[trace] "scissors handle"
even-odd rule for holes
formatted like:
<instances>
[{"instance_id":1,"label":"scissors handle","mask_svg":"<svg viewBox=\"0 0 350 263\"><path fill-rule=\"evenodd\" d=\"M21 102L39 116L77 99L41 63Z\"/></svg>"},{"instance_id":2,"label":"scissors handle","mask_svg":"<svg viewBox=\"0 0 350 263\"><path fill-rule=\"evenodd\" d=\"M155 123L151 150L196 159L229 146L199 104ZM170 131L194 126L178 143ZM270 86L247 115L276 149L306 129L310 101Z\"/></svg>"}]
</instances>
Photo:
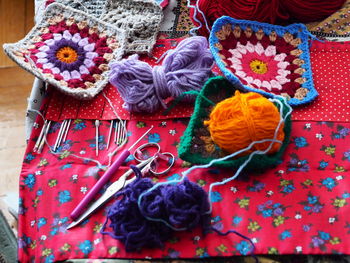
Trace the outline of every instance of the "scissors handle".
<instances>
[{"instance_id":1,"label":"scissors handle","mask_svg":"<svg viewBox=\"0 0 350 263\"><path fill-rule=\"evenodd\" d=\"M108 181L119 168L125 160L130 154L130 150L124 150L118 157L117 159L111 166L102 176L97 182L84 197L74 210L71 212L70 216L72 220L74 220L78 218L84 211L92 200Z\"/></svg>"},{"instance_id":2,"label":"scissors handle","mask_svg":"<svg viewBox=\"0 0 350 263\"><path fill-rule=\"evenodd\" d=\"M132 182L136 179L136 175L132 178L127 180L128 177L133 173L133 169L130 169L122 175L118 180L111 184L101 196L85 210L85 212L80 215L77 219L73 220L71 224L67 227L67 230L76 226L77 225L98 209L106 202L125 186ZM147 172L149 168L149 163L155 158L153 157L138 164L136 167L140 169L142 173L146 173Z\"/></svg>"}]
</instances>

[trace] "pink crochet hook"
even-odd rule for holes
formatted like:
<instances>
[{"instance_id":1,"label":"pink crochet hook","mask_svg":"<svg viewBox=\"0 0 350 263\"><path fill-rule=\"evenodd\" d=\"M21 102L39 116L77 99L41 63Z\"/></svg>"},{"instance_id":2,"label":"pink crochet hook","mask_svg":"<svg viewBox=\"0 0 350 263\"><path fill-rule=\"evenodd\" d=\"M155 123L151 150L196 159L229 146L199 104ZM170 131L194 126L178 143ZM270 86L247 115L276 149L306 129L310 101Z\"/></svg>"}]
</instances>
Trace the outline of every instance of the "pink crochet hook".
<instances>
[{"instance_id":1,"label":"pink crochet hook","mask_svg":"<svg viewBox=\"0 0 350 263\"><path fill-rule=\"evenodd\" d=\"M102 176L86 195L78 205L72 212L70 216L72 220L76 220L85 210L88 206L89 204L101 189L108 181L112 176L119 168L126 159L130 154L131 149L135 147L153 128L153 124L134 144L120 154L117 159L111 166Z\"/></svg>"}]
</instances>

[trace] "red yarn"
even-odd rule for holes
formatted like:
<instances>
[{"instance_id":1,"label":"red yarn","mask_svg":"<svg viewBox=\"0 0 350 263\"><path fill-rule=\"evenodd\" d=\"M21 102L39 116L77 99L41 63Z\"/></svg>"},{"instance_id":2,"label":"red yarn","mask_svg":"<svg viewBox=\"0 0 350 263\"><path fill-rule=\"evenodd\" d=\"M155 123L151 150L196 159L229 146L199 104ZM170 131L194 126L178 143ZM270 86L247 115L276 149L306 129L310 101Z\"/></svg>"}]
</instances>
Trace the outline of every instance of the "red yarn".
<instances>
[{"instance_id":1,"label":"red yarn","mask_svg":"<svg viewBox=\"0 0 350 263\"><path fill-rule=\"evenodd\" d=\"M225 15L238 19L242 19L269 23L272 24L287 24L295 22L299 22L306 23L321 20L329 16L341 8L345 1L346 0L333 0L329 1L319 0L272 0L268 1L264 0L197 0L199 9L203 12L208 23L209 27L211 27L215 20ZM203 25L199 32L200 35L208 36L209 34L206 29L204 20L201 14L197 12L197 18ZM198 25L193 17L194 11L192 8L191 13L191 17L195 24Z\"/></svg>"}]
</instances>

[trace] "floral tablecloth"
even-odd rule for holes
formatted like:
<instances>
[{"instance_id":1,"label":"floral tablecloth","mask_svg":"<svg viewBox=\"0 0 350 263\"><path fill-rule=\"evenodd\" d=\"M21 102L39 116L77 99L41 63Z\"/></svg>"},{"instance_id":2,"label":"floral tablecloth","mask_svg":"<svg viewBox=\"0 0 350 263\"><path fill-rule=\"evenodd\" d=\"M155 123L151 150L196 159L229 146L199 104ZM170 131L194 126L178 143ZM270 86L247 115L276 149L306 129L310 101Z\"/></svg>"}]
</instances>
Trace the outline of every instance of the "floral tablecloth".
<instances>
[{"instance_id":1,"label":"floral tablecloth","mask_svg":"<svg viewBox=\"0 0 350 263\"><path fill-rule=\"evenodd\" d=\"M242 174L240 179L214 189L214 193L211 199L213 203L212 224L222 231L233 229L251 238L255 245L257 254L350 254L350 220L348 219L350 194L348 172L350 168L350 123L294 121L293 125L292 140L284 156L284 160L280 165L261 174ZM122 244L108 236L104 236L99 232L105 220L106 207L92 216L82 225L67 231L69 220L69 214L101 175L103 171L96 172L96 163L75 158L72 154L99 160L103 164L107 164L106 137L109 129L108 122L103 121L100 127L99 147L100 151L98 158L95 157L95 129L92 121L75 120L67 139L59 150L62 154L52 155L46 146L42 154L34 154L32 150L40 129L33 131L24 160L20 186L21 203L19 223L19 257L22 262L63 260L71 258L198 258L217 256L248 255L251 249L248 242L234 235L223 237L213 233L203 236L200 230L178 233L167 242L164 249L146 249L139 253L126 253ZM151 124L156 127L144 142L158 142L164 150L176 153L176 147L186 124L185 118L176 120L139 122L131 120L128 124L130 146ZM190 174L190 179L207 189L210 183L223 180L232 174L232 171L212 168L208 170L198 170ZM160 180L169 180L180 177L180 172L186 169L187 164L177 159L174 167L166 177ZM50 130L48 140L50 144L54 143L60 123L56 123ZM132 157L126 165L133 163ZM113 180L121 175L119 171Z\"/></svg>"}]
</instances>

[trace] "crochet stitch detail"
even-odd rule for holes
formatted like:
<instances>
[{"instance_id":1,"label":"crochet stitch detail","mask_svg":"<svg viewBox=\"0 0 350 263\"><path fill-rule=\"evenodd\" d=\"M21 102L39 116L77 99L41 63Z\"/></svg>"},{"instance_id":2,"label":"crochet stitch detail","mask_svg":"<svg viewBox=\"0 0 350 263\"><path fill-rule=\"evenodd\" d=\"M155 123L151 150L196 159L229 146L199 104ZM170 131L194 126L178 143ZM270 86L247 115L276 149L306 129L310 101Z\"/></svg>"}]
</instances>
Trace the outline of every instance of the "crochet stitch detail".
<instances>
[{"instance_id":1,"label":"crochet stitch detail","mask_svg":"<svg viewBox=\"0 0 350 263\"><path fill-rule=\"evenodd\" d=\"M108 82L109 70L109 63L115 60L120 60L125 51L125 34L124 30L115 28L85 13L57 3L53 3L48 6L41 21L29 32L25 38L14 44L4 44L4 49L8 56L26 70L65 93L80 99L88 99L92 98L101 91Z\"/></svg>"},{"instance_id":2,"label":"crochet stitch detail","mask_svg":"<svg viewBox=\"0 0 350 263\"><path fill-rule=\"evenodd\" d=\"M163 18L163 13L161 7L152 0L107 0L105 11L101 16L101 19L119 29L125 30L127 34L127 52L132 53L142 53L146 52L151 53L154 43L155 45L156 38L160 28L160 24Z\"/></svg>"},{"instance_id":3,"label":"crochet stitch detail","mask_svg":"<svg viewBox=\"0 0 350 263\"><path fill-rule=\"evenodd\" d=\"M223 16L214 23L209 40L211 50L218 66L223 73L234 85L238 85L243 89L250 91L256 92L268 97L273 97L279 95L286 97L290 105L295 106L311 102L318 94L314 87L310 62L309 39L310 34L304 25L300 24L293 24L285 27L244 20L237 20L227 16Z\"/></svg>"},{"instance_id":4,"label":"crochet stitch detail","mask_svg":"<svg viewBox=\"0 0 350 263\"><path fill-rule=\"evenodd\" d=\"M83 0L85 1L77 0L57 0L53 1L51 0L47 0L46 3L47 5L52 3L53 2L59 3L66 6L69 6L77 10L80 10L85 12L96 17L97 18L99 18L104 11L105 5L106 7L106 1L108 0Z\"/></svg>"}]
</instances>

